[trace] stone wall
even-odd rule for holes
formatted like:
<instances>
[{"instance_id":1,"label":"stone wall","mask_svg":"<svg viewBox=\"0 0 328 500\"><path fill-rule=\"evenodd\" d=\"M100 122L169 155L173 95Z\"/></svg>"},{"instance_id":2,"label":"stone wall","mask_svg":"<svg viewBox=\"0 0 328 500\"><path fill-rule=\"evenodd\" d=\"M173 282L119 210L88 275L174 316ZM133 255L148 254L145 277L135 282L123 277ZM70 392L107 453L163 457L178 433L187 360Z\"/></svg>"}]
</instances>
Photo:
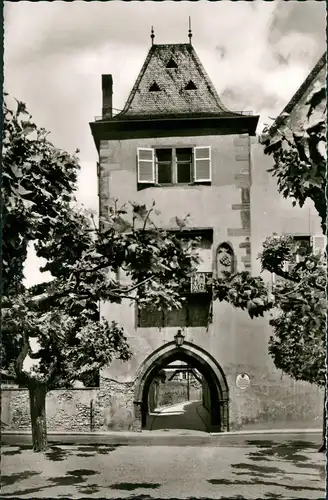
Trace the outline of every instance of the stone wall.
<instances>
[{"instance_id":1,"label":"stone wall","mask_svg":"<svg viewBox=\"0 0 328 500\"><path fill-rule=\"evenodd\" d=\"M251 384L246 390L240 389L236 386L235 381L232 377L228 377L230 402L229 409L230 431L251 428L261 428L265 429L278 428L321 428L322 424L324 394L322 389L305 382L295 381L286 375L274 378L267 373L260 373L250 369L251 375Z\"/></svg>"},{"instance_id":2,"label":"stone wall","mask_svg":"<svg viewBox=\"0 0 328 500\"><path fill-rule=\"evenodd\" d=\"M163 384L159 384L158 398L157 402L158 406L162 406L184 402L188 400L187 381L168 381ZM195 387L190 383L189 392L189 400L193 401L202 400L202 389L199 387Z\"/></svg>"},{"instance_id":3,"label":"stone wall","mask_svg":"<svg viewBox=\"0 0 328 500\"><path fill-rule=\"evenodd\" d=\"M321 428L322 424L323 402L323 390L304 382L295 382L285 375L281 376L283 380L269 378L271 374L257 373L255 367L248 367L248 372L251 377L251 383L247 390L238 389L235 384L235 379L233 375L228 375L229 394L230 398L229 411L230 431L236 430L283 428ZM83 431L104 430L115 431L136 430L133 398L134 382L118 382L101 376L100 389L79 389L51 391L47 396L46 406L48 431ZM11 388L2 388L1 393L1 420L5 425L5 430L30 430L30 418L28 393L27 389ZM205 396L210 396L205 389ZM208 399L207 406L211 407Z\"/></svg>"},{"instance_id":4,"label":"stone wall","mask_svg":"<svg viewBox=\"0 0 328 500\"><path fill-rule=\"evenodd\" d=\"M134 422L133 387L134 382L120 382L104 377L100 377L100 387L98 405L95 414L95 421L97 429L102 430L122 431L127 430L133 430Z\"/></svg>"},{"instance_id":5,"label":"stone wall","mask_svg":"<svg viewBox=\"0 0 328 500\"><path fill-rule=\"evenodd\" d=\"M95 429L95 421L94 417L98 404L98 389L74 389L70 390L55 390L48 393L46 401L47 427L49 431L89 431ZM1 388L1 420L5 425L5 429L10 430L31 430L28 390L19 388Z\"/></svg>"}]
</instances>

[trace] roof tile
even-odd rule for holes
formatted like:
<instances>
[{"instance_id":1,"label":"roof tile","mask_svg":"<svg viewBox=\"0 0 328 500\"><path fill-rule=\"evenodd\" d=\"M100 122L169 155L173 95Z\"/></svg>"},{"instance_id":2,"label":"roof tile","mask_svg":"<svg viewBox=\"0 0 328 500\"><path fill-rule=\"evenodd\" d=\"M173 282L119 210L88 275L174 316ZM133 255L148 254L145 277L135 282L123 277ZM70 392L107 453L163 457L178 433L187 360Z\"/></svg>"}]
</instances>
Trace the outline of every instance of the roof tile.
<instances>
[{"instance_id":1,"label":"roof tile","mask_svg":"<svg viewBox=\"0 0 328 500\"><path fill-rule=\"evenodd\" d=\"M236 116L241 114L229 111L222 103L213 85L205 71L194 49L191 44L169 44L165 45L153 45L150 49L144 64L122 112L113 118L118 119L136 118L140 116L163 117L167 116L206 115ZM188 90L187 89L194 86L197 88Z\"/></svg>"}]
</instances>

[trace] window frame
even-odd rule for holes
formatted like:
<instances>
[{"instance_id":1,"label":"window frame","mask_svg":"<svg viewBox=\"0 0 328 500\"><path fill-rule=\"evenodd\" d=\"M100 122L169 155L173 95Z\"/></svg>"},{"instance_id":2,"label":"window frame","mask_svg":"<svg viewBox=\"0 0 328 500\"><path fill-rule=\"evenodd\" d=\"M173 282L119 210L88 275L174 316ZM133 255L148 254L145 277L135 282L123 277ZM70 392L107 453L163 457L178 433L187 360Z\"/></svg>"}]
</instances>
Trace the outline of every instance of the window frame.
<instances>
[{"instance_id":1,"label":"window frame","mask_svg":"<svg viewBox=\"0 0 328 500\"><path fill-rule=\"evenodd\" d=\"M156 184L166 186L170 186L174 184L174 148L170 147L156 147L158 148L153 148L154 150L155 164L155 180ZM170 167L171 171L171 182L167 183L160 183L159 180L159 163L166 163L164 162L159 162L157 156L157 151L159 151L160 150L170 150L171 152L171 163Z\"/></svg>"},{"instance_id":2,"label":"window frame","mask_svg":"<svg viewBox=\"0 0 328 500\"><path fill-rule=\"evenodd\" d=\"M200 184L210 184L212 181L212 157L211 146L179 145L171 146L173 145L157 146L157 145L149 148L145 147L137 148L137 185L154 185L166 187L171 186L190 186ZM171 151L171 182L159 182L159 165L160 163L157 158L156 151L166 149ZM177 150L190 150L191 154L190 165L190 182L178 182L178 164L186 164L189 162L178 162L177 155ZM140 180L140 161L152 163L152 172L153 176L152 180ZM207 178L197 178L197 161L206 159L209 163L209 168L208 170L209 174ZM152 160L146 160L140 159L140 151L152 151ZM203 149L208 149L208 157L197 158L197 151Z\"/></svg>"},{"instance_id":3,"label":"window frame","mask_svg":"<svg viewBox=\"0 0 328 500\"><path fill-rule=\"evenodd\" d=\"M176 183L178 185L189 185L193 183L193 171L194 147L175 147L174 150L174 156ZM178 182L178 165L184 165L188 164L189 162L189 181L185 182ZM190 151L190 162L186 161L178 161L177 150L184 150L182 149Z\"/></svg>"},{"instance_id":4,"label":"window frame","mask_svg":"<svg viewBox=\"0 0 328 500\"><path fill-rule=\"evenodd\" d=\"M193 154L194 146L164 146L160 147L154 147L155 154L156 174L156 184L162 186L189 185L193 184ZM158 165L159 163L157 159L156 152L158 150L163 150L165 149L171 150L171 183L163 183L159 182L158 169ZM191 154L190 165L190 178L189 182L178 182L178 163L183 163L177 161L177 150L183 150L181 149L190 150Z\"/></svg>"},{"instance_id":5,"label":"window frame","mask_svg":"<svg viewBox=\"0 0 328 500\"><path fill-rule=\"evenodd\" d=\"M184 321L180 324L172 325L167 323L170 316L170 311L162 309L157 316L157 322L147 326L141 325L140 319L142 313L137 304L135 304L135 309L136 313L135 318L135 328L159 328L157 329L167 328L190 327L190 328L199 327L207 328L208 323L194 325L192 319L195 318L194 311L195 305L200 304L202 309L203 308L207 310L207 318L211 317L211 311L213 300L212 290L209 288L204 291L193 292L187 285L187 289L182 292L186 300L182 307L184 317ZM174 230L169 231L174 234L186 244L196 238L194 237L199 237L213 247L213 228L196 228L184 231ZM147 307L145 311L147 318ZM213 271L208 273L213 275Z\"/></svg>"},{"instance_id":6,"label":"window frame","mask_svg":"<svg viewBox=\"0 0 328 500\"><path fill-rule=\"evenodd\" d=\"M291 234L292 238L293 238L294 242L303 241L307 241L307 243L314 251L313 246L313 240L314 236L309 234ZM273 272L272 274L271 272L271 282L273 287L280 281L285 279L281 276L280 276ZM287 260L282 263L282 270L287 273L293 268L294 264L290 264ZM297 253L295 264L297 264L302 261L301 260L301 256Z\"/></svg>"},{"instance_id":7,"label":"window frame","mask_svg":"<svg viewBox=\"0 0 328 500\"><path fill-rule=\"evenodd\" d=\"M179 324L169 324L168 318L169 318L170 311L165 309L160 310L158 317L161 320L156 323L144 325L140 323L142 311L136 303L136 329L143 328L163 329L164 328L207 328L208 324L208 321L203 322L205 323L191 324L195 323L194 314L194 308L196 304L200 305L207 311L207 321L211 315L211 310L213 298L211 293L186 293L185 296L186 300L182 307L183 313L185 318L183 323L179 322ZM147 308L144 309L146 316L149 316L149 312L147 312Z\"/></svg>"}]
</instances>

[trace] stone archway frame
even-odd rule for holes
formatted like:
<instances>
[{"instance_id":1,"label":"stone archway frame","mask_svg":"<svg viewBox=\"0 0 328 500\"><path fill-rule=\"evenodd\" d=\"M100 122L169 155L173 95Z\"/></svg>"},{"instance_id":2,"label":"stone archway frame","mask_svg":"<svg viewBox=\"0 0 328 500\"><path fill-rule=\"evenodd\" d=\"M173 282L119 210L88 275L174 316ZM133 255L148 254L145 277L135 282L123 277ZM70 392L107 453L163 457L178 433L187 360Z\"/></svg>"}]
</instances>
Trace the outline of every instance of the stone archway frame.
<instances>
[{"instance_id":1,"label":"stone archway frame","mask_svg":"<svg viewBox=\"0 0 328 500\"><path fill-rule=\"evenodd\" d=\"M177 347L174 341L166 344L158 348L149 355L144 361L139 368L135 382L134 395L135 423L135 430L141 431L142 425L142 410L144 399L144 393L147 381L157 369L161 368L166 361L173 357L181 355L194 359L197 363L203 367L205 372L210 373L219 397L220 411L220 429L212 429L219 431L229 431L229 390L226 378L222 369L215 359L202 348L192 343L185 341L181 347Z\"/></svg>"}]
</instances>

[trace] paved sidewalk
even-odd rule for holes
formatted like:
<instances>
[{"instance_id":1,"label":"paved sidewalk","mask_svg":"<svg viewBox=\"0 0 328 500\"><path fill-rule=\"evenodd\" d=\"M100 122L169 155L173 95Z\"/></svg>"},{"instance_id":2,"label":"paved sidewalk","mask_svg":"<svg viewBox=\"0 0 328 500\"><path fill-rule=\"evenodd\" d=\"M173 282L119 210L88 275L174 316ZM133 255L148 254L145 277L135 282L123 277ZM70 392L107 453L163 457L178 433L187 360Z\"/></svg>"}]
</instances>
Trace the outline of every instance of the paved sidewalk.
<instances>
[{"instance_id":1,"label":"paved sidewalk","mask_svg":"<svg viewBox=\"0 0 328 500\"><path fill-rule=\"evenodd\" d=\"M141 432L116 432L112 431L102 432L48 432L48 443L76 444L94 444L144 446L202 446L204 445L212 447L225 446L243 446L245 442L250 439L265 440L269 439L277 442L281 442L287 439L310 440L316 442L318 447L320 446L322 433L321 429L280 429L264 431L242 431L218 433L212 434L200 431L184 429L163 429L154 431L144 430ZM5 445L27 445L31 443L31 433L28 431L23 432L15 431L3 432L1 435L1 443Z\"/></svg>"}]
</instances>

